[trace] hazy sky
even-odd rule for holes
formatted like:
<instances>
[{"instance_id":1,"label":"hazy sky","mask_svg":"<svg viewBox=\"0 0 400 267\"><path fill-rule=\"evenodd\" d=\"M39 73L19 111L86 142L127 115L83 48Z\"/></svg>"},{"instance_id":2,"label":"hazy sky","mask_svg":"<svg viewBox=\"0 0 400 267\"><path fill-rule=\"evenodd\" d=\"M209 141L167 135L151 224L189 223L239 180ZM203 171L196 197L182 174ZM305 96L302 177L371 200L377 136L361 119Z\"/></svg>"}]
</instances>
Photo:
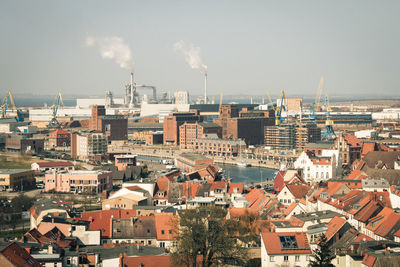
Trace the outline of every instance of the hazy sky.
<instances>
[{"instance_id":1,"label":"hazy sky","mask_svg":"<svg viewBox=\"0 0 400 267\"><path fill-rule=\"evenodd\" d=\"M354 94L368 94L400 96L400 1L347 1L298 1L186 1L66 1L44 0L8 1L2 0L0 4L0 94L11 88L16 93L56 94L58 90L65 94L89 94L104 95L104 90L112 90L116 95L124 93L124 84L129 83L129 72L110 59L103 59L95 46L87 47L84 42L89 37L102 38L115 36L123 38L131 50L134 62L136 82L155 86L160 90L187 90L192 94L201 94L203 90L203 76L199 71L190 68L181 53L173 50L173 44L181 40L200 47L202 60L208 67L208 93L217 95L222 90L227 94L264 94L268 90L276 95L283 88L287 94L315 94L321 74L325 76L325 87L331 95Z\"/></svg>"}]
</instances>

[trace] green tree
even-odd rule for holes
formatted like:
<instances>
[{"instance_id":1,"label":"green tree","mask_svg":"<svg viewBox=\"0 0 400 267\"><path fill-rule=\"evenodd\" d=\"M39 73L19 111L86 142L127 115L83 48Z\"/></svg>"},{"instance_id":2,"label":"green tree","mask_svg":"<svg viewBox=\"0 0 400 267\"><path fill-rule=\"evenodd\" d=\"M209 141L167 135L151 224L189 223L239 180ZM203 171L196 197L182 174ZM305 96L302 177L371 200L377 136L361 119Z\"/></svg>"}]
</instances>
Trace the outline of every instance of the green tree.
<instances>
[{"instance_id":1,"label":"green tree","mask_svg":"<svg viewBox=\"0 0 400 267\"><path fill-rule=\"evenodd\" d=\"M179 221L176 225L174 246L172 251L173 264L190 266L194 267L198 266L207 267L213 265L218 265L229 260L233 262L243 262L246 258L246 254L245 250L237 245L236 239L228 234L228 220L225 219L226 215L226 210L218 207L201 207L201 208L182 210L179 214Z\"/></svg>"},{"instance_id":2,"label":"green tree","mask_svg":"<svg viewBox=\"0 0 400 267\"><path fill-rule=\"evenodd\" d=\"M329 247L326 236L323 233L319 238L318 242L318 246L317 248L313 250L312 260L310 260L310 266L313 267L334 267L334 266L331 262L335 257L334 253L332 251Z\"/></svg>"},{"instance_id":3,"label":"green tree","mask_svg":"<svg viewBox=\"0 0 400 267\"><path fill-rule=\"evenodd\" d=\"M21 192L18 196L12 199L11 204L12 208L14 212L20 212L29 210L33 204L34 200L33 198L27 196L22 193Z\"/></svg>"}]
</instances>

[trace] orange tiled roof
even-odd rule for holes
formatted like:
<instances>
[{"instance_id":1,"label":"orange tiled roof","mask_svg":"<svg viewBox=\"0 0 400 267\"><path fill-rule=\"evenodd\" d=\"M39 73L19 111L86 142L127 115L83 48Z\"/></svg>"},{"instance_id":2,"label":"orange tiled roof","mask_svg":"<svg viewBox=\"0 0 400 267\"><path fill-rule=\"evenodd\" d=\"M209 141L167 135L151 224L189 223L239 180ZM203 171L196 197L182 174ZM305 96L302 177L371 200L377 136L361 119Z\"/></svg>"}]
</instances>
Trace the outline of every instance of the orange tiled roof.
<instances>
[{"instance_id":1,"label":"orange tiled roof","mask_svg":"<svg viewBox=\"0 0 400 267\"><path fill-rule=\"evenodd\" d=\"M0 252L4 256L6 257L8 261L12 263L15 266L24 266L41 267L41 264L29 254L29 252L14 242L12 242ZM2 264L6 264L7 267L7 264L3 261Z\"/></svg>"},{"instance_id":2,"label":"orange tiled roof","mask_svg":"<svg viewBox=\"0 0 400 267\"><path fill-rule=\"evenodd\" d=\"M306 233L302 232L263 232L261 235L268 255L299 254L312 254L307 238ZM297 249L288 249L282 248L280 238L285 236L294 236L297 244Z\"/></svg>"},{"instance_id":3,"label":"orange tiled roof","mask_svg":"<svg viewBox=\"0 0 400 267\"><path fill-rule=\"evenodd\" d=\"M111 219L127 219L136 216L136 210L130 209L125 209L121 210L106 210L86 212L82 212L80 220L89 221L90 223L89 230L101 230L101 237L111 237L112 233L111 230L112 226L111 223Z\"/></svg>"},{"instance_id":4,"label":"orange tiled roof","mask_svg":"<svg viewBox=\"0 0 400 267\"><path fill-rule=\"evenodd\" d=\"M347 221L343 218L336 216L331 219L331 220L327 225L328 230L327 230L325 234L328 241L341 229L346 222Z\"/></svg>"},{"instance_id":5,"label":"orange tiled roof","mask_svg":"<svg viewBox=\"0 0 400 267\"><path fill-rule=\"evenodd\" d=\"M372 267L374 264L377 258L374 256L367 254L365 254L362 261L363 264L369 267Z\"/></svg>"},{"instance_id":6,"label":"orange tiled roof","mask_svg":"<svg viewBox=\"0 0 400 267\"><path fill-rule=\"evenodd\" d=\"M246 215L246 213L256 214L257 212L256 210L246 207L242 208L229 208L228 211L229 215L230 213L230 218L238 218L242 216Z\"/></svg>"},{"instance_id":7,"label":"orange tiled roof","mask_svg":"<svg viewBox=\"0 0 400 267\"><path fill-rule=\"evenodd\" d=\"M361 141L354 135L350 134L346 134L345 136L344 134L344 137L346 141L350 146L355 147L360 147L361 145Z\"/></svg>"},{"instance_id":8,"label":"orange tiled roof","mask_svg":"<svg viewBox=\"0 0 400 267\"><path fill-rule=\"evenodd\" d=\"M322 158L311 158L312 161L314 165L331 165L331 159L325 158L324 158L320 157Z\"/></svg>"},{"instance_id":9,"label":"orange tiled roof","mask_svg":"<svg viewBox=\"0 0 400 267\"><path fill-rule=\"evenodd\" d=\"M210 191L214 191L216 189L223 189L227 187L227 182L221 181L215 181L213 182L212 183L212 187L211 185Z\"/></svg>"},{"instance_id":10,"label":"orange tiled roof","mask_svg":"<svg viewBox=\"0 0 400 267\"><path fill-rule=\"evenodd\" d=\"M295 208L298 204L299 203L293 202L292 201L291 205L288 206L284 213L285 216L289 215Z\"/></svg>"},{"instance_id":11,"label":"orange tiled roof","mask_svg":"<svg viewBox=\"0 0 400 267\"><path fill-rule=\"evenodd\" d=\"M400 228L400 227L396 227L396 224L398 224L400 220L400 215L396 213L392 213L384 219L382 223L378 226L374 232L377 236L378 235L382 237L385 237L391 234L393 235L395 231L399 230Z\"/></svg>"},{"instance_id":12,"label":"orange tiled roof","mask_svg":"<svg viewBox=\"0 0 400 267\"><path fill-rule=\"evenodd\" d=\"M228 194L232 194L234 190L234 188L238 188L238 193L243 193L243 189L244 187L243 183L229 183L228 188L229 186L228 193Z\"/></svg>"},{"instance_id":13,"label":"orange tiled roof","mask_svg":"<svg viewBox=\"0 0 400 267\"><path fill-rule=\"evenodd\" d=\"M296 199L299 199L304 197L309 191L311 187L307 185L299 184L288 184L286 186Z\"/></svg>"},{"instance_id":14,"label":"orange tiled roof","mask_svg":"<svg viewBox=\"0 0 400 267\"><path fill-rule=\"evenodd\" d=\"M264 196L264 191L260 189L255 188L253 189L247 194L245 196L246 202L247 200L250 204L252 203L262 196Z\"/></svg>"},{"instance_id":15,"label":"orange tiled roof","mask_svg":"<svg viewBox=\"0 0 400 267\"><path fill-rule=\"evenodd\" d=\"M173 240L174 231L175 225L177 222L177 216L172 213L156 213L155 216L155 223L157 238L157 240Z\"/></svg>"},{"instance_id":16,"label":"orange tiled roof","mask_svg":"<svg viewBox=\"0 0 400 267\"><path fill-rule=\"evenodd\" d=\"M362 148L361 155L363 156L367 154L368 152L373 151L374 151L375 147L375 143L364 143L362 144Z\"/></svg>"},{"instance_id":17,"label":"orange tiled roof","mask_svg":"<svg viewBox=\"0 0 400 267\"><path fill-rule=\"evenodd\" d=\"M358 169L356 169L352 171L346 178L346 179L353 180L361 180L368 177L368 176L365 172Z\"/></svg>"}]
</instances>

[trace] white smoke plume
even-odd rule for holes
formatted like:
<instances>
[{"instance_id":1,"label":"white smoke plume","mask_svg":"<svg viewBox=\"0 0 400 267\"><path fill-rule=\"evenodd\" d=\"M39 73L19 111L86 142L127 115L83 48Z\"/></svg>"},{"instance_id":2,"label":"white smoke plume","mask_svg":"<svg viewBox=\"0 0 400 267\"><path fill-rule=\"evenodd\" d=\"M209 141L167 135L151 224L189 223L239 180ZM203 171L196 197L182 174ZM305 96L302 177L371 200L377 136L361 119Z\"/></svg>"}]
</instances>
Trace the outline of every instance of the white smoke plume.
<instances>
[{"instance_id":1,"label":"white smoke plume","mask_svg":"<svg viewBox=\"0 0 400 267\"><path fill-rule=\"evenodd\" d=\"M186 61L192 69L198 69L201 73L206 75L207 73L207 67L202 61L200 55L200 47L195 46L191 44L190 45L186 45L184 41L181 40L173 45L173 50L182 52L184 56Z\"/></svg>"},{"instance_id":2,"label":"white smoke plume","mask_svg":"<svg viewBox=\"0 0 400 267\"><path fill-rule=\"evenodd\" d=\"M113 37L96 38L94 37L87 37L86 41L86 45L90 47L91 46L98 46L100 53L102 57L108 59L112 59L122 68L132 72L134 67L131 50L122 38L113 36Z\"/></svg>"}]
</instances>

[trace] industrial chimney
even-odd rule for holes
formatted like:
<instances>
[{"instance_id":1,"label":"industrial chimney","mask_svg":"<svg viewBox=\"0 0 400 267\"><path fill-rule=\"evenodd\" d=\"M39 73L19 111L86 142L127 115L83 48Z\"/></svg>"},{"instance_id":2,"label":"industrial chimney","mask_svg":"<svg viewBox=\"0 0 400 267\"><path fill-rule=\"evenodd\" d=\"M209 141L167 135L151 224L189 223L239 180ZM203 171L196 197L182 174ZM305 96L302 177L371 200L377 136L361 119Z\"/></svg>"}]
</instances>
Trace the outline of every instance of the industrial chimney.
<instances>
[{"instance_id":1,"label":"industrial chimney","mask_svg":"<svg viewBox=\"0 0 400 267\"><path fill-rule=\"evenodd\" d=\"M134 103L134 74L135 73L131 72L130 88L130 101L129 106L132 107L133 107Z\"/></svg>"}]
</instances>

